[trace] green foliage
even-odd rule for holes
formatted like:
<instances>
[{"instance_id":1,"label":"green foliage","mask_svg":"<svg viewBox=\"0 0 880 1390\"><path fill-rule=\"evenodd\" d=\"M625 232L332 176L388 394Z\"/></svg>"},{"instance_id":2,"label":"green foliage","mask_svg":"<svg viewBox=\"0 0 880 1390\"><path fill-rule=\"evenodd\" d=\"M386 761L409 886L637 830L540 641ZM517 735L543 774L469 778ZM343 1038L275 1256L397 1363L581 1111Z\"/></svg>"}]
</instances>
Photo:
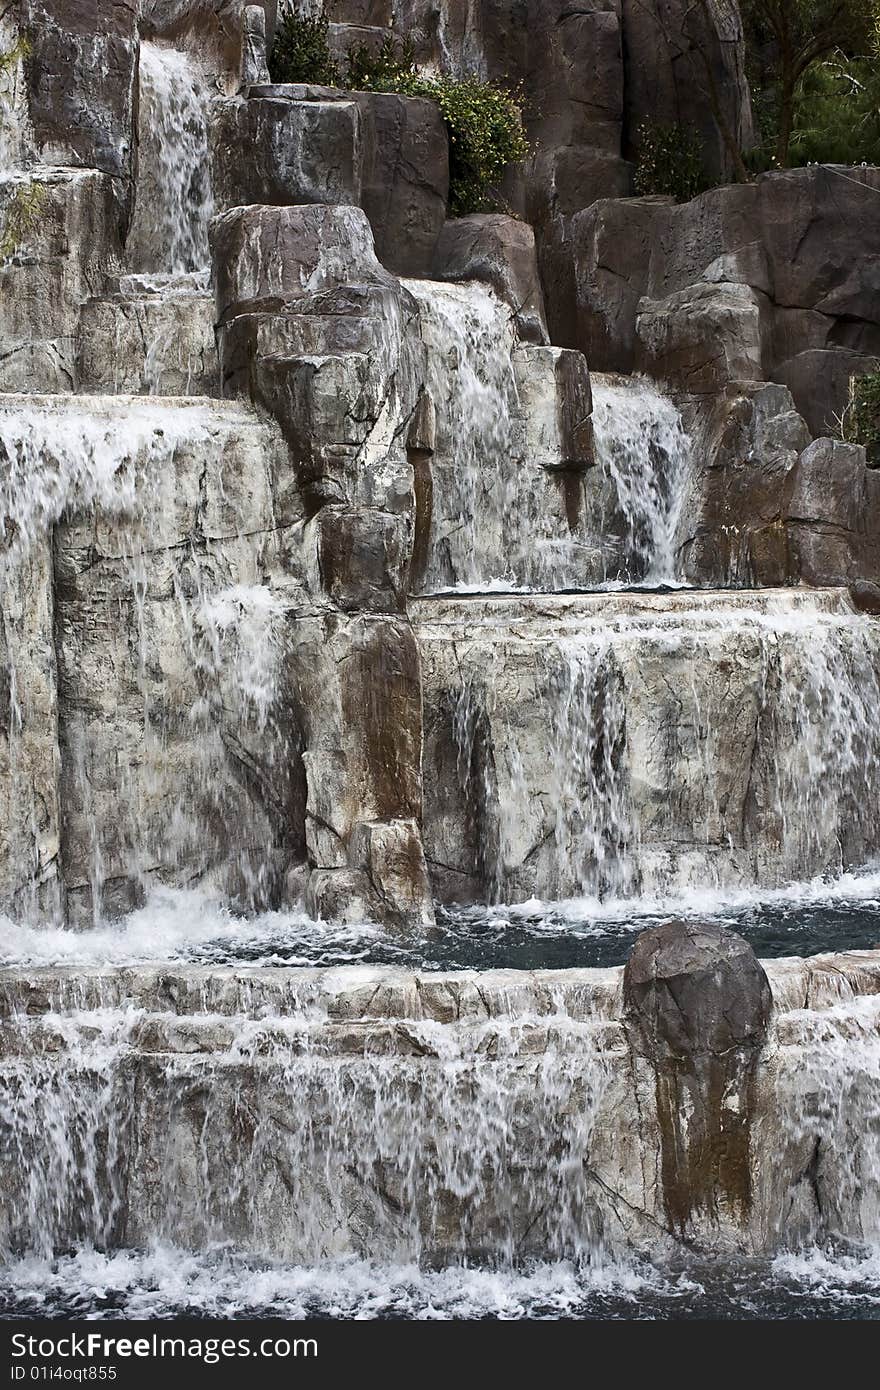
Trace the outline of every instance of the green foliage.
<instances>
[{"instance_id":1,"label":"green foliage","mask_svg":"<svg viewBox=\"0 0 880 1390\"><path fill-rule=\"evenodd\" d=\"M339 84L339 73L328 44L329 21L323 14L315 18L302 18L288 11L279 20L270 57L270 70L274 83L308 83L320 85L335 86Z\"/></svg>"},{"instance_id":2,"label":"green foliage","mask_svg":"<svg viewBox=\"0 0 880 1390\"><path fill-rule=\"evenodd\" d=\"M35 183L21 184L16 190L7 207L0 240L0 264L10 260L39 225L44 209L46 197L46 190L44 186Z\"/></svg>"},{"instance_id":3,"label":"green foliage","mask_svg":"<svg viewBox=\"0 0 880 1390\"><path fill-rule=\"evenodd\" d=\"M850 398L844 417L844 435L848 441L863 445L866 449L868 462L873 466L880 466L880 370L863 375L852 377L850 381Z\"/></svg>"},{"instance_id":4,"label":"green foliage","mask_svg":"<svg viewBox=\"0 0 880 1390\"><path fill-rule=\"evenodd\" d=\"M448 129L450 142L450 211L455 216L497 208L500 202L499 184L508 165L520 163L529 155L529 144L523 127L521 102L518 94L499 85L470 78L460 81L440 77L417 80L408 93L431 98L437 102Z\"/></svg>"},{"instance_id":5,"label":"green foliage","mask_svg":"<svg viewBox=\"0 0 880 1390\"><path fill-rule=\"evenodd\" d=\"M637 130L637 154L634 181L635 190L639 195L660 194L674 197L677 201L687 201L704 191L709 185L704 168L701 142L695 129L678 124L666 125L646 121Z\"/></svg>"},{"instance_id":6,"label":"green foliage","mask_svg":"<svg viewBox=\"0 0 880 1390\"><path fill-rule=\"evenodd\" d=\"M347 87L352 90L401 91L401 86L418 77L412 41L408 40L399 43L389 35L377 51L372 51L365 45L356 46L349 52L345 77Z\"/></svg>"},{"instance_id":7,"label":"green foliage","mask_svg":"<svg viewBox=\"0 0 880 1390\"><path fill-rule=\"evenodd\" d=\"M790 164L797 166L813 163L869 164L880 163L880 73L871 59L846 59L842 53L809 71L802 80L795 98L793 130L790 151Z\"/></svg>"},{"instance_id":8,"label":"green foliage","mask_svg":"<svg viewBox=\"0 0 880 1390\"><path fill-rule=\"evenodd\" d=\"M353 90L368 90L431 99L437 103L447 127L450 144L450 211L455 217L499 206L499 184L508 165L522 162L530 151L523 126L521 94L496 83L469 78L459 81L447 77L424 74L417 68L411 43L389 36L377 51L360 46L351 51L344 72L334 64L328 45L328 25L325 18L306 20L287 14L281 21L270 61L273 81L329 83Z\"/></svg>"},{"instance_id":9,"label":"green foliage","mask_svg":"<svg viewBox=\"0 0 880 1390\"><path fill-rule=\"evenodd\" d=\"M749 74L761 140L751 162L757 170L811 162L856 162L873 156L858 153L866 146L871 149L871 86L876 109L876 79L872 83L867 57L880 41L880 0L740 0L748 51ZM849 139L846 129L848 122L853 128Z\"/></svg>"}]
</instances>

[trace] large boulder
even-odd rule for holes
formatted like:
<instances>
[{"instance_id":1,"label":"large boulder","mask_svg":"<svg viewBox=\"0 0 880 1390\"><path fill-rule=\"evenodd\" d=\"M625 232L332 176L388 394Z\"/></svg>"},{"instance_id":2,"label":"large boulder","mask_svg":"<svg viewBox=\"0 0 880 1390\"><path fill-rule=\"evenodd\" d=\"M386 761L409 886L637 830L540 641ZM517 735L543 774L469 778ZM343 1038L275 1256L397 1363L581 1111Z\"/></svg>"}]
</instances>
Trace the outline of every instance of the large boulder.
<instances>
[{"instance_id":1,"label":"large boulder","mask_svg":"<svg viewBox=\"0 0 880 1390\"><path fill-rule=\"evenodd\" d=\"M361 170L358 108L352 101L298 101L256 98L216 102L211 109L210 136L215 204L219 210L246 205L359 204L361 200Z\"/></svg>"},{"instance_id":2,"label":"large boulder","mask_svg":"<svg viewBox=\"0 0 880 1390\"><path fill-rule=\"evenodd\" d=\"M434 256L434 274L436 278L454 281L481 280L491 285L497 295L513 309L518 333L523 341L544 345L549 342L543 296L536 257L534 232L526 223L502 214L476 214L446 222Z\"/></svg>"},{"instance_id":3,"label":"large boulder","mask_svg":"<svg viewBox=\"0 0 880 1390\"><path fill-rule=\"evenodd\" d=\"M86 167L119 177L130 177L133 150L139 44L137 0L121 0L99 16L93 0L20 0L19 25L31 48L27 67L30 120L39 157L49 164Z\"/></svg>"},{"instance_id":4,"label":"large boulder","mask_svg":"<svg viewBox=\"0 0 880 1390\"><path fill-rule=\"evenodd\" d=\"M244 312L259 310L264 314L294 307L353 279L356 283L388 284L390 279L376 258L371 230L365 212L352 206L237 207L216 219L211 230L215 269L217 311L219 323Z\"/></svg>"},{"instance_id":5,"label":"large boulder","mask_svg":"<svg viewBox=\"0 0 880 1390\"><path fill-rule=\"evenodd\" d=\"M372 225L378 259L397 275L428 275L446 214L449 185L449 155L446 128L435 102L388 93L353 93L359 109L363 175L361 203Z\"/></svg>"},{"instance_id":6,"label":"large boulder","mask_svg":"<svg viewBox=\"0 0 880 1390\"><path fill-rule=\"evenodd\" d=\"M16 245L10 257L0 265L0 391L56 392L76 389L76 338L82 301L104 292L109 276L119 269L126 216L123 186L119 180L93 171L66 169L49 170L36 166L33 172L0 182L0 227L10 230Z\"/></svg>"},{"instance_id":7,"label":"large boulder","mask_svg":"<svg viewBox=\"0 0 880 1390\"><path fill-rule=\"evenodd\" d=\"M655 1073L664 1205L671 1232L700 1237L726 1225L739 1226L748 1218L752 1194L750 1138L755 1106L755 1074L771 1015L772 997L769 982L750 945L736 933L709 923L672 921L641 934L625 968L623 987L627 1029L632 1049L647 1060Z\"/></svg>"},{"instance_id":8,"label":"large boulder","mask_svg":"<svg viewBox=\"0 0 880 1390\"><path fill-rule=\"evenodd\" d=\"M641 300L635 325L638 339L636 367L652 377L691 393L698 394L723 390L729 382L757 380L763 376L761 346L761 312L757 296L748 286L699 283L659 301Z\"/></svg>"},{"instance_id":9,"label":"large boulder","mask_svg":"<svg viewBox=\"0 0 880 1390\"><path fill-rule=\"evenodd\" d=\"M792 356L773 369L773 377L787 386L799 404L802 413L814 437L838 431L848 397L850 378L878 369L880 357L867 355L842 347L832 346L819 348L808 348Z\"/></svg>"},{"instance_id":10,"label":"large boulder","mask_svg":"<svg viewBox=\"0 0 880 1390\"><path fill-rule=\"evenodd\" d=\"M701 138L707 166L715 176L728 177L732 174L731 154L726 146L713 110L710 92L716 92L722 108L723 117L738 148L748 148L752 138L751 104L745 70L745 44L737 5L695 4L688 0L621 0L625 85L625 117L629 140L635 139L639 123L649 119L666 125L677 124L695 129Z\"/></svg>"}]
</instances>

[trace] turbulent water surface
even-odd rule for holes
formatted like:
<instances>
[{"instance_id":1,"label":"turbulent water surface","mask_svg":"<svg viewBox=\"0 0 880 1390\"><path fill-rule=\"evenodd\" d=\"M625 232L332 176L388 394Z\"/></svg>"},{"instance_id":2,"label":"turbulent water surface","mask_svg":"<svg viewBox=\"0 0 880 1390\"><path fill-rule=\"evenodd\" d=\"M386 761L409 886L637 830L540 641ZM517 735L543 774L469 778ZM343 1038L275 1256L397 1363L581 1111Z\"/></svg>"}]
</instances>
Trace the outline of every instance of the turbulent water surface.
<instances>
[{"instance_id":1,"label":"turbulent water surface","mask_svg":"<svg viewBox=\"0 0 880 1390\"><path fill-rule=\"evenodd\" d=\"M815 1250L770 1261L729 1264L680 1264L663 1269L640 1262L612 1264L537 1263L516 1268L454 1266L433 1270L350 1261L313 1268L261 1264L226 1250L198 1256L166 1247L145 1252L121 1251L108 1256L86 1249L50 1262L26 1260L0 1273L0 1316L138 1318L188 1316L205 1318L488 1319L880 1319L880 1253L869 1250Z\"/></svg>"},{"instance_id":2,"label":"turbulent water surface","mask_svg":"<svg viewBox=\"0 0 880 1390\"><path fill-rule=\"evenodd\" d=\"M0 966L131 964L165 961L218 964L235 963L294 966L393 965L422 971L468 969L563 969L623 965L639 932L672 916L719 921L748 938L759 957L810 956L821 952L880 947L880 870L796 885L774 892L692 892L680 897L603 901L585 898L556 903L534 901L508 906L447 908L439 910L437 927L427 935L395 936L373 924L343 926L314 921L303 912L277 912L246 920L197 892L159 890L143 908L115 922L87 932L25 926L0 916Z\"/></svg>"}]
</instances>

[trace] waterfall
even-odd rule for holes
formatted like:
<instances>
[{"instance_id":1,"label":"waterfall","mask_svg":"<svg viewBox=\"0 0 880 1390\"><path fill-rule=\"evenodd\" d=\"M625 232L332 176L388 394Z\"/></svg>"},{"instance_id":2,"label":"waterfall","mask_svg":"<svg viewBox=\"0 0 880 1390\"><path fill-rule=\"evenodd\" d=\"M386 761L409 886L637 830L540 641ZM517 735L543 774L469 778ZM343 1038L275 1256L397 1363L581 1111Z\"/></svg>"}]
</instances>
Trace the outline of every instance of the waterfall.
<instances>
[{"instance_id":1,"label":"waterfall","mask_svg":"<svg viewBox=\"0 0 880 1390\"><path fill-rule=\"evenodd\" d=\"M623 582L651 585L675 583L677 579L676 531L691 472L691 443L675 404L646 379L609 378L593 375L593 418L598 462L613 491L615 509L622 525L622 536L613 563L615 572Z\"/></svg>"},{"instance_id":2,"label":"waterfall","mask_svg":"<svg viewBox=\"0 0 880 1390\"><path fill-rule=\"evenodd\" d=\"M140 50L140 91L137 192L127 251L132 270L178 275L201 270L210 265L208 230L213 210L206 112L208 98L205 81L189 54L158 44L142 42Z\"/></svg>"},{"instance_id":3,"label":"waterfall","mask_svg":"<svg viewBox=\"0 0 880 1390\"><path fill-rule=\"evenodd\" d=\"M533 897L629 898L642 892L660 897L694 888L775 887L866 862L878 852L874 808L880 795L880 738L875 713L880 697L880 649L876 627L835 597L785 590L729 600L680 590L675 597L500 598L424 600L418 614L429 723L453 747L461 800L457 829L450 833L448 788L435 814L433 779L427 776L426 833L432 856L445 865L466 864L470 844L478 844L480 859L474 870L489 900L514 902Z\"/></svg>"},{"instance_id":4,"label":"waterfall","mask_svg":"<svg viewBox=\"0 0 880 1390\"><path fill-rule=\"evenodd\" d=\"M511 357L515 339L511 313L490 290L476 284L448 285L425 281L405 281L421 308L421 329L428 360L427 385L436 406L438 437L432 461L434 511L430 566L424 584L429 589L451 582L464 587L514 583L521 547L517 515L518 493L514 419L518 395Z\"/></svg>"},{"instance_id":5,"label":"waterfall","mask_svg":"<svg viewBox=\"0 0 880 1390\"><path fill-rule=\"evenodd\" d=\"M0 639L7 684L0 726L10 837L3 856L2 901L25 915L61 915L56 892L59 859L65 872L67 916L95 924L135 905L156 875L220 875L220 887L246 900L264 898L276 869L271 848L288 830L266 828L288 791L290 775L277 703L284 600L261 582L263 544L254 521L254 473L242 495L236 467L253 452L265 470L272 457L273 437L240 407L206 403L160 405L146 398L50 398L0 411L0 454L6 463L0 490L0 525L8 540L0 565L5 604ZM219 503L204 499L198 479L209 458L216 471ZM96 652L88 637L95 629L114 635Z\"/></svg>"},{"instance_id":6,"label":"waterfall","mask_svg":"<svg viewBox=\"0 0 880 1390\"><path fill-rule=\"evenodd\" d=\"M352 1253L408 1262L439 1251L461 1259L476 1252L509 1261L530 1252L583 1255L598 1246L594 1204L582 1166L609 1074L598 1021L570 1017L561 1004L550 1021L508 1015L456 1030L426 1019L391 1020L388 1028L405 1042L374 1055L339 1057L329 1000L285 980L287 999L227 988L214 998L214 1013L189 1013L136 986L140 1004L120 1008L115 983L97 976L88 989L89 1009L62 987L63 1013L53 1007L32 1017L14 1011L9 1024L8 1063L0 1076L0 1115L7 1138L0 1154L4 1199L0 1213L0 1246L47 1256L77 1241L103 1249L172 1239L197 1249L234 1231L255 1252L311 1263Z\"/></svg>"}]
</instances>

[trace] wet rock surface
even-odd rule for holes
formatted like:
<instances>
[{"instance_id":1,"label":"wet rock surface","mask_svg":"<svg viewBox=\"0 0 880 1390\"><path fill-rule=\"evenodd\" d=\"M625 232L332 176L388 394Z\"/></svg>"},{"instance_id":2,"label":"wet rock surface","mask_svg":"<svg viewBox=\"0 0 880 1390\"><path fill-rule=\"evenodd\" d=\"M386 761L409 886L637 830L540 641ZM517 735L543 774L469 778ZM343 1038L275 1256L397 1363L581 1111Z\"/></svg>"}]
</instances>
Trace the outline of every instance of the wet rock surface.
<instances>
[{"instance_id":1,"label":"wet rock surface","mask_svg":"<svg viewBox=\"0 0 880 1390\"><path fill-rule=\"evenodd\" d=\"M742 1225L748 1217L752 1199L750 1143L756 1104L756 1076L761 1051L766 1041L773 999L766 974L745 939L712 923L671 922L641 934L624 972L623 997L631 1043L655 1069L664 1207L671 1227L685 1237L696 1220Z\"/></svg>"}]
</instances>

